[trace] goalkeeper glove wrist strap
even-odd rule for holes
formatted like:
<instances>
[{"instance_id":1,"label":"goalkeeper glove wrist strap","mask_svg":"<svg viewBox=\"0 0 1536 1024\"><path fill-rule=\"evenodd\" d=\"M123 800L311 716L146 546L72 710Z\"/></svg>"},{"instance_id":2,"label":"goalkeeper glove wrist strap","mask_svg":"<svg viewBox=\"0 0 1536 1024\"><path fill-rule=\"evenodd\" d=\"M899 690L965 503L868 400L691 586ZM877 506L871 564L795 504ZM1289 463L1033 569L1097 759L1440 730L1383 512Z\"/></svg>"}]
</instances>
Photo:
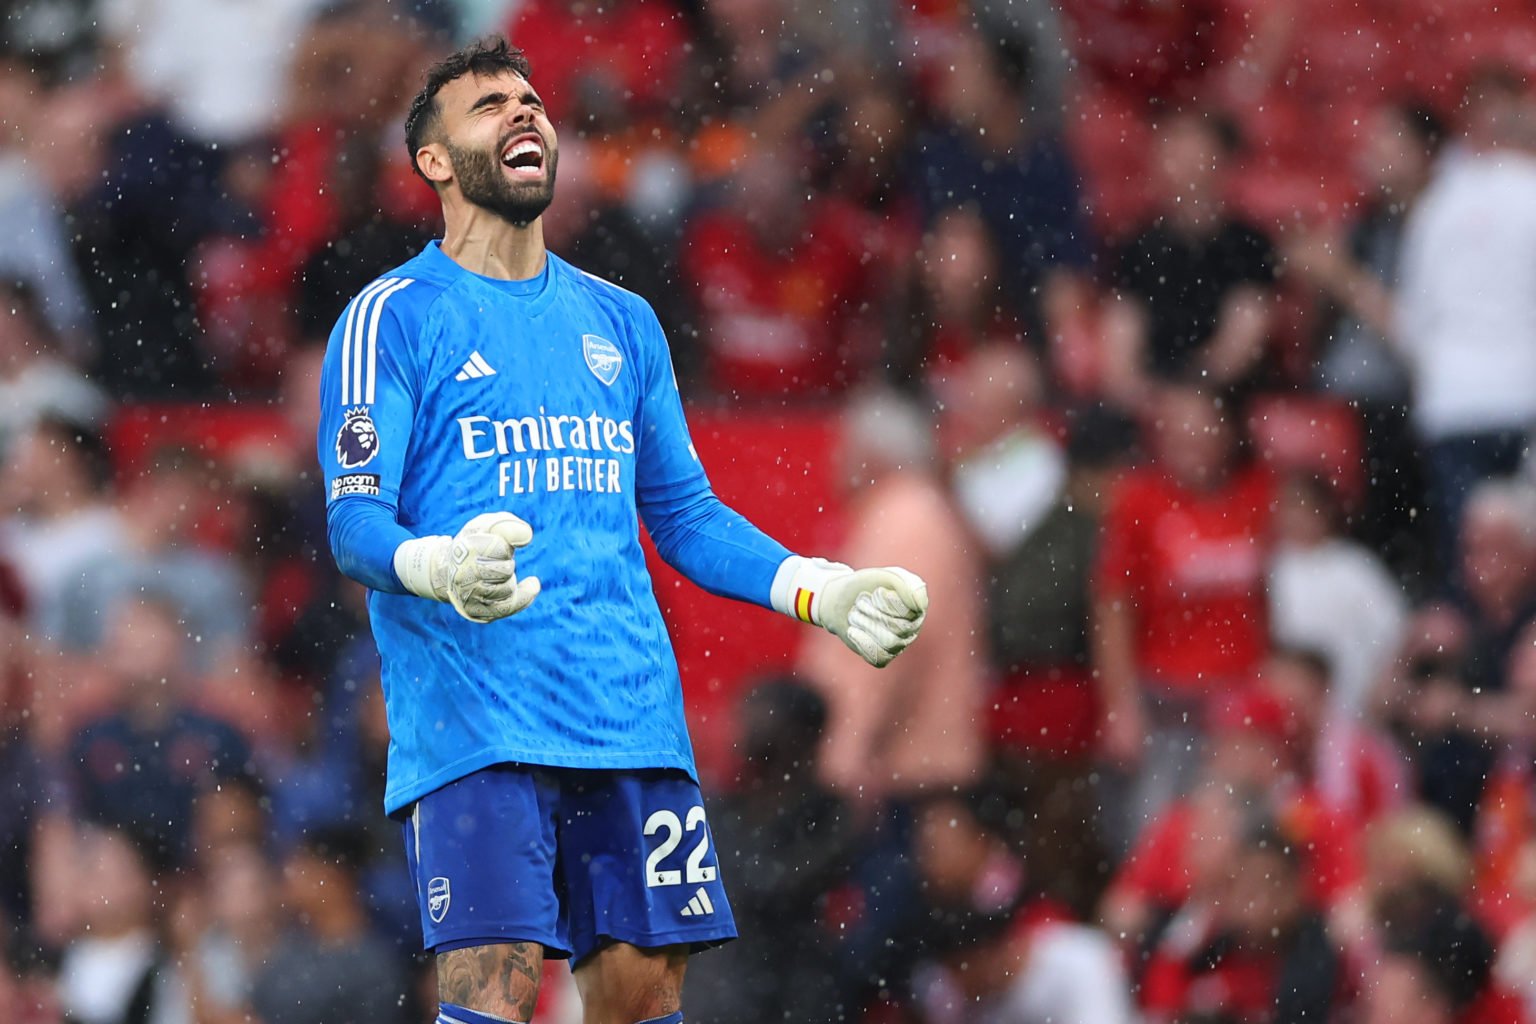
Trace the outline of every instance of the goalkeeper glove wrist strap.
<instances>
[{"instance_id":1,"label":"goalkeeper glove wrist strap","mask_svg":"<svg viewBox=\"0 0 1536 1024\"><path fill-rule=\"evenodd\" d=\"M393 558L393 567L403 586L414 595L428 599L447 602L449 598L447 574L439 573L442 579L434 579L433 567L440 567L447 562L446 558L439 557L445 546L452 544L452 538L445 535L432 535L402 542L396 549Z\"/></svg>"},{"instance_id":2,"label":"goalkeeper glove wrist strap","mask_svg":"<svg viewBox=\"0 0 1536 1024\"><path fill-rule=\"evenodd\" d=\"M781 562L770 588L770 603L774 610L801 621L824 626L819 599L827 583L834 579L850 574L853 570L849 566L819 558L809 558L793 555Z\"/></svg>"}]
</instances>

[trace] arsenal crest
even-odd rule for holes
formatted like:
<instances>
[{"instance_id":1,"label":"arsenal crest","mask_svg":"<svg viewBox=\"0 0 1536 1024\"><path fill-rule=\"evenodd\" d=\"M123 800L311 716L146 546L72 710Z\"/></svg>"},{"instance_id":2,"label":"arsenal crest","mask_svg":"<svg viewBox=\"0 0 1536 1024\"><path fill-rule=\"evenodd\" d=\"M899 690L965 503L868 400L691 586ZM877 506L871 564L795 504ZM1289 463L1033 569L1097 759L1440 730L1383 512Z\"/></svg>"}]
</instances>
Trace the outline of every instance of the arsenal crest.
<instances>
[{"instance_id":1,"label":"arsenal crest","mask_svg":"<svg viewBox=\"0 0 1536 1024\"><path fill-rule=\"evenodd\" d=\"M617 378L623 362L623 355L615 344L597 335L587 334L583 336L583 353L587 364L592 373L605 385L611 386Z\"/></svg>"},{"instance_id":2,"label":"arsenal crest","mask_svg":"<svg viewBox=\"0 0 1536 1024\"><path fill-rule=\"evenodd\" d=\"M450 883L448 878L439 876L430 880L428 884L427 895L429 915L434 923L441 923L448 911L451 899Z\"/></svg>"}]
</instances>

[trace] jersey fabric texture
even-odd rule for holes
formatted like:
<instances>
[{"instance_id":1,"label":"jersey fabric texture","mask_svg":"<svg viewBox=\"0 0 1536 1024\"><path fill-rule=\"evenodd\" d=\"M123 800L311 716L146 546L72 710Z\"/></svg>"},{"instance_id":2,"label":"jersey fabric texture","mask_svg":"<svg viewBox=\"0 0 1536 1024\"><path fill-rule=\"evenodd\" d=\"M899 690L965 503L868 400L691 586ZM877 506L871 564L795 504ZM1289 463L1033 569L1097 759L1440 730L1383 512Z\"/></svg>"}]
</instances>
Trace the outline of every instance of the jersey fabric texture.
<instances>
[{"instance_id":1,"label":"jersey fabric texture","mask_svg":"<svg viewBox=\"0 0 1536 1024\"><path fill-rule=\"evenodd\" d=\"M420 255L366 287L348 306L331 335L322 372L318 448L326 483L331 546L343 571L368 585L370 618L380 654L390 734L386 811L392 813L447 782L499 762L604 769L676 768L695 775L675 658L655 599L638 537L642 518L663 559L712 592L769 607L772 578L789 552L716 499L690 440L665 338L650 306L632 293L579 271L550 253L540 276L523 282L486 278L460 267L433 241ZM509 510L533 526L534 540L517 554L518 573L540 577L544 591L527 610L487 625L465 621L450 606L407 594L391 566L394 549L410 537L455 533L475 514Z\"/></svg>"},{"instance_id":2,"label":"jersey fabric texture","mask_svg":"<svg viewBox=\"0 0 1536 1024\"><path fill-rule=\"evenodd\" d=\"M496 765L455 781L418 800L403 823L408 863L420 910L424 948L440 953L459 948L517 941L540 942L551 957L574 957L578 963L611 940L647 948L686 944L696 951L737 937L697 783L680 770L599 771Z\"/></svg>"}]
</instances>

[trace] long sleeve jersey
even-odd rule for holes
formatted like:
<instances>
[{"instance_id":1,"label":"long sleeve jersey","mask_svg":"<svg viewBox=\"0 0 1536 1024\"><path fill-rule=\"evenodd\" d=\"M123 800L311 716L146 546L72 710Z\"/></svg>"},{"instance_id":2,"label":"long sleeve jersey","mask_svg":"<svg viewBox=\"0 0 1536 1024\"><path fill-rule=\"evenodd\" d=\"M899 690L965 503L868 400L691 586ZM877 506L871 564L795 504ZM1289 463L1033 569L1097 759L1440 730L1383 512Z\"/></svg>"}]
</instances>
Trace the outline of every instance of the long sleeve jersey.
<instances>
[{"instance_id":1,"label":"long sleeve jersey","mask_svg":"<svg viewBox=\"0 0 1536 1024\"><path fill-rule=\"evenodd\" d=\"M370 284L347 306L330 337L322 375L318 452L326 483L331 546L342 571L367 585L391 736L385 809L393 813L445 783L497 762L616 769L671 767L695 773L675 658L653 591L638 534L642 519L663 558L709 591L768 607L774 574L790 553L715 498L689 436L665 338L650 306L632 293L580 271L550 253L540 276L523 282L486 278L458 266L434 241L418 256ZM394 549L411 537L454 533L480 512L511 511L533 526L534 542L517 553L518 573L540 577L543 592L527 610L506 619L482 625L462 619L451 606L408 594L393 570Z\"/></svg>"}]
</instances>

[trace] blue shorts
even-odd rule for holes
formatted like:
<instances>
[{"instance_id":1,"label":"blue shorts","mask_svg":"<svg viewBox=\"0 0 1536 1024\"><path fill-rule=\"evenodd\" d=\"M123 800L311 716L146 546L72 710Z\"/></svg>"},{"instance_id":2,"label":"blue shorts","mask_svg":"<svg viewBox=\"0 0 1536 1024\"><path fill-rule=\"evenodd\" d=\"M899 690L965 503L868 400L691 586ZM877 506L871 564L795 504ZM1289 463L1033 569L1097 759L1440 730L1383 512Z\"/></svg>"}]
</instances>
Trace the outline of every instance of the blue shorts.
<instances>
[{"instance_id":1,"label":"blue shorts","mask_svg":"<svg viewBox=\"0 0 1536 1024\"><path fill-rule=\"evenodd\" d=\"M735 923L725 895L698 785L684 772L674 769L592 770L501 764L465 776L419 799L403 822L408 860L423 926L424 948L438 952L475 945L524 941L541 942L549 957L583 959L612 940L649 948L685 943L698 950L736 937Z\"/></svg>"}]
</instances>

